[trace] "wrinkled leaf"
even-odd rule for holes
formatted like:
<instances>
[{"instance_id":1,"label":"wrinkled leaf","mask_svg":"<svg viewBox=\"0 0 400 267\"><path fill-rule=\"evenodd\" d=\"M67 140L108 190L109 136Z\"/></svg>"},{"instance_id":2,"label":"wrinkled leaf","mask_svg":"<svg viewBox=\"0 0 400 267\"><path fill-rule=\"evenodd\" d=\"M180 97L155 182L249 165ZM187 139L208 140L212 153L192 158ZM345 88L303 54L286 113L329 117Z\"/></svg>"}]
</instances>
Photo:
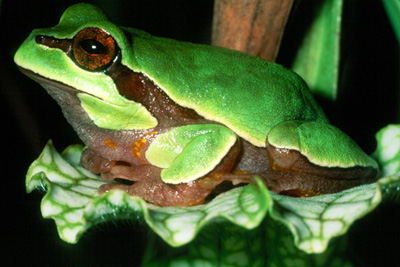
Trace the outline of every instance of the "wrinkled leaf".
<instances>
[{"instance_id":1,"label":"wrinkled leaf","mask_svg":"<svg viewBox=\"0 0 400 267\"><path fill-rule=\"evenodd\" d=\"M338 83L339 57L342 12L343 0L327 0L325 1L314 1L313 6L320 6L317 10L316 16L305 36L295 58L292 69L305 79L311 90L314 94L319 95L330 100L336 99Z\"/></svg>"},{"instance_id":2,"label":"wrinkled leaf","mask_svg":"<svg viewBox=\"0 0 400 267\"><path fill-rule=\"evenodd\" d=\"M344 234L354 222L375 208L381 200L381 187L399 186L400 179L397 174L382 179L377 183L357 187L338 193L306 198L293 198L270 193L258 178L250 185L235 189L220 195L207 204L193 207L160 207L150 204L138 197L130 196L122 191L111 191L100 196L96 193L98 186L104 183L98 177L78 166L82 147L70 146L60 155L49 141L38 159L33 163L28 171L26 184L28 193L36 188L48 190L41 204L42 213L45 218L55 219L60 237L67 242L76 243L81 235L91 226L110 220L143 218L156 234L171 246L181 246L187 244L195 238L205 225L217 228L222 225L235 225L241 229L259 229L263 223L280 223L286 226L294 239L294 243L297 248L307 253L324 252L332 238ZM272 245L277 242L268 234L258 241L262 244ZM256 242L249 232L249 237L244 233L242 238L249 242ZM230 255L231 251L227 246L225 255ZM252 249L246 245L246 251ZM381 138L378 142L388 139ZM209 249L213 250L211 242Z\"/></svg>"},{"instance_id":3,"label":"wrinkled leaf","mask_svg":"<svg viewBox=\"0 0 400 267\"><path fill-rule=\"evenodd\" d=\"M285 225L271 218L267 215L266 219L255 229L248 230L232 224L220 222L220 223L209 224L201 230L197 237L192 242L179 248L172 248L168 246L159 238L153 235L146 250L146 252L142 266L259 266L346 266L348 259L346 259L347 247L347 238L334 239L334 244L321 254L308 254L298 249L293 242L293 235Z\"/></svg>"},{"instance_id":4,"label":"wrinkled leaf","mask_svg":"<svg viewBox=\"0 0 400 267\"><path fill-rule=\"evenodd\" d=\"M28 171L26 183L27 191L30 192L36 188L47 188L47 192L41 204L42 217L55 219L60 237L67 242L76 243L82 234L92 225L110 220L135 218L135 214L142 214L147 224L171 246L179 246L192 240L204 224L214 219L221 218L248 229L258 226L263 219L266 213L272 206L271 196L268 191L259 180L249 186L232 190L217 197L206 205L191 207L166 207L162 208L148 203L139 197L129 196L126 192L114 190L100 196L96 193L98 188L103 183L98 176L93 175L78 165L82 148L77 146L70 146L63 153L63 157L56 151L51 142L49 142L38 159L32 164Z\"/></svg>"},{"instance_id":5,"label":"wrinkled leaf","mask_svg":"<svg viewBox=\"0 0 400 267\"><path fill-rule=\"evenodd\" d=\"M375 208L381 200L381 195L376 183L357 187L334 194L330 194L308 198L293 198L275 194L273 198L274 200L274 213L271 215L276 219L281 221L289 227L293 233L295 238L295 244L302 250L310 253L323 252L326 248L331 238L344 234L355 220L360 218Z\"/></svg>"},{"instance_id":6,"label":"wrinkled leaf","mask_svg":"<svg viewBox=\"0 0 400 267\"><path fill-rule=\"evenodd\" d=\"M57 152L50 141L45 147L39 158L33 162L28 171L26 182L26 189L28 193L38 188L48 190L41 203L41 210L44 218L51 218L55 220L60 237L65 241L73 243L82 235L84 231L90 227L86 222L84 215L84 210L88 203L94 198L98 196L97 189L102 183L97 176L78 166L82 147L77 145L70 146L64 152L62 156Z\"/></svg>"}]
</instances>

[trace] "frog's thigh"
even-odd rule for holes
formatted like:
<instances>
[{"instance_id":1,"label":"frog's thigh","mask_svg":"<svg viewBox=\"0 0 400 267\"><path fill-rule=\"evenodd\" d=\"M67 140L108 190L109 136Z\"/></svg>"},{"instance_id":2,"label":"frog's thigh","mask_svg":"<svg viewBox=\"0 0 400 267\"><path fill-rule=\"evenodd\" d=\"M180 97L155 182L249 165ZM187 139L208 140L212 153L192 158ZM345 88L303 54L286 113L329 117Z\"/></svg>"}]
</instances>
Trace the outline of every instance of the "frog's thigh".
<instances>
[{"instance_id":1,"label":"frog's thigh","mask_svg":"<svg viewBox=\"0 0 400 267\"><path fill-rule=\"evenodd\" d=\"M221 161L235 143L237 139L236 135L230 130L223 126L211 124L201 124L199 125L190 125L175 128L168 132L160 135L153 141L146 152L146 158L152 164L163 169L161 176L163 182L172 184L187 183L205 175L214 169Z\"/></svg>"},{"instance_id":2,"label":"frog's thigh","mask_svg":"<svg viewBox=\"0 0 400 267\"><path fill-rule=\"evenodd\" d=\"M318 122L292 121L288 121L277 125L268 134L267 142L275 147L298 151L302 154L307 157L309 161L319 166L328 167L336 167L347 168L357 166L376 168L376 163L361 150L361 149L352 139L337 128L329 124Z\"/></svg>"}]
</instances>

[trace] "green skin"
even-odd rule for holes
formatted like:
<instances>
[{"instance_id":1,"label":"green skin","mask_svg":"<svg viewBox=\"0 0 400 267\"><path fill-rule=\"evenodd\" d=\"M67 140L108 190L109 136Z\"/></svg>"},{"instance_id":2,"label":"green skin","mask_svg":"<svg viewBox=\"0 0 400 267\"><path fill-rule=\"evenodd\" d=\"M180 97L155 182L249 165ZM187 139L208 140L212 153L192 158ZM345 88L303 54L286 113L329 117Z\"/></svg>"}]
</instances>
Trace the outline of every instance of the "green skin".
<instances>
[{"instance_id":1,"label":"green skin","mask_svg":"<svg viewBox=\"0 0 400 267\"><path fill-rule=\"evenodd\" d=\"M161 169L161 178L164 183L171 184L189 183L207 175L218 167L238 142L245 143L246 151L239 161L238 166L247 171L272 169L268 166L251 168L252 163L243 163L250 158L251 151L260 154L269 144L280 151L296 151L305 157L310 164L317 167L346 169L355 167L378 170L376 162L365 154L348 136L330 124L305 83L298 75L280 65L238 52L216 47L194 44L156 37L135 29L120 27L110 22L101 10L89 4L77 4L67 9L62 16L59 24L51 28L34 30L17 51L14 62L21 68L34 73L34 79L45 85L47 80L76 90L76 100L84 115L72 114L60 96L44 86L60 104L69 122L73 125L88 148L108 160L124 159L134 165L140 165L124 156L116 157L110 156L90 141L88 135L94 132L103 132L98 142L104 142L107 136L118 145L122 142L116 135L130 133L136 136L130 145L154 130L158 132L145 148L141 161ZM140 103L121 95L114 80L103 71L88 71L77 65L63 50L36 43L35 37L40 35L63 39L72 39L83 29L92 27L103 29L113 37L121 51L121 64L133 72L143 74L155 85L176 105L193 111L204 119L201 123L185 123L172 127L162 127L160 119ZM89 121L91 130L81 130L78 125L80 120Z\"/></svg>"}]
</instances>

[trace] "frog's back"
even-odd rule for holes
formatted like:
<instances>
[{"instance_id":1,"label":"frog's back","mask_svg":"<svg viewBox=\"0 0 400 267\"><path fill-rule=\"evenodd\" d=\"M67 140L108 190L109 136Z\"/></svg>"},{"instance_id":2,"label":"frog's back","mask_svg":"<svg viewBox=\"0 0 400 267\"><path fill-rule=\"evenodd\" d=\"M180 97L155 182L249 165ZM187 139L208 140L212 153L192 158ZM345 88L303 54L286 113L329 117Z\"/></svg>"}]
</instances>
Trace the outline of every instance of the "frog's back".
<instances>
[{"instance_id":1,"label":"frog's back","mask_svg":"<svg viewBox=\"0 0 400 267\"><path fill-rule=\"evenodd\" d=\"M272 127L281 122L291 120L320 121L327 121L322 109L318 106L304 81L295 73L277 64L252 56L231 50L212 46L200 45L146 35L142 37L134 37L133 42L134 55L137 61L137 65L132 67L135 71L141 71L147 74L173 100L180 105L194 110L199 114L209 120L220 122L236 132L240 136L258 146L265 146L265 139L267 134Z\"/></svg>"}]
</instances>

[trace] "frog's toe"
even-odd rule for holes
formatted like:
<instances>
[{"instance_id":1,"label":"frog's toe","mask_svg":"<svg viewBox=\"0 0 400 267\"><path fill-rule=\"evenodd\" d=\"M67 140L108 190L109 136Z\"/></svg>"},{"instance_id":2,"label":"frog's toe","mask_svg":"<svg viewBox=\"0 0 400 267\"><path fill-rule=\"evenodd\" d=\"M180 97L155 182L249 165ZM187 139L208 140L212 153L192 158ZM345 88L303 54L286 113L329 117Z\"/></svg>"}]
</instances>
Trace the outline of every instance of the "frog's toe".
<instances>
[{"instance_id":1,"label":"frog's toe","mask_svg":"<svg viewBox=\"0 0 400 267\"><path fill-rule=\"evenodd\" d=\"M155 179L143 179L131 185L117 184L108 184L102 185L99 189L99 193L102 194L115 189L124 191L133 196L138 196L149 202L162 206L190 206L203 203L204 199L209 195L212 190L199 187L196 182L177 186L171 186L166 184L161 181L161 178Z\"/></svg>"},{"instance_id":2,"label":"frog's toe","mask_svg":"<svg viewBox=\"0 0 400 267\"><path fill-rule=\"evenodd\" d=\"M121 165L114 165L108 172L104 173L101 173L101 177L103 181L112 181L115 179L133 181L138 181L148 176L149 172L148 168L142 168L146 166L140 166L136 167Z\"/></svg>"},{"instance_id":3,"label":"frog's toe","mask_svg":"<svg viewBox=\"0 0 400 267\"><path fill-rule=\"evenodd\" d=\"M87 148L83 151L83 152L81 156L80 165L82 166L93 173L97 174L109 172L115 165L117 161L107 159L100 156L92 150Z\"/></svg>"}]
</instances>

